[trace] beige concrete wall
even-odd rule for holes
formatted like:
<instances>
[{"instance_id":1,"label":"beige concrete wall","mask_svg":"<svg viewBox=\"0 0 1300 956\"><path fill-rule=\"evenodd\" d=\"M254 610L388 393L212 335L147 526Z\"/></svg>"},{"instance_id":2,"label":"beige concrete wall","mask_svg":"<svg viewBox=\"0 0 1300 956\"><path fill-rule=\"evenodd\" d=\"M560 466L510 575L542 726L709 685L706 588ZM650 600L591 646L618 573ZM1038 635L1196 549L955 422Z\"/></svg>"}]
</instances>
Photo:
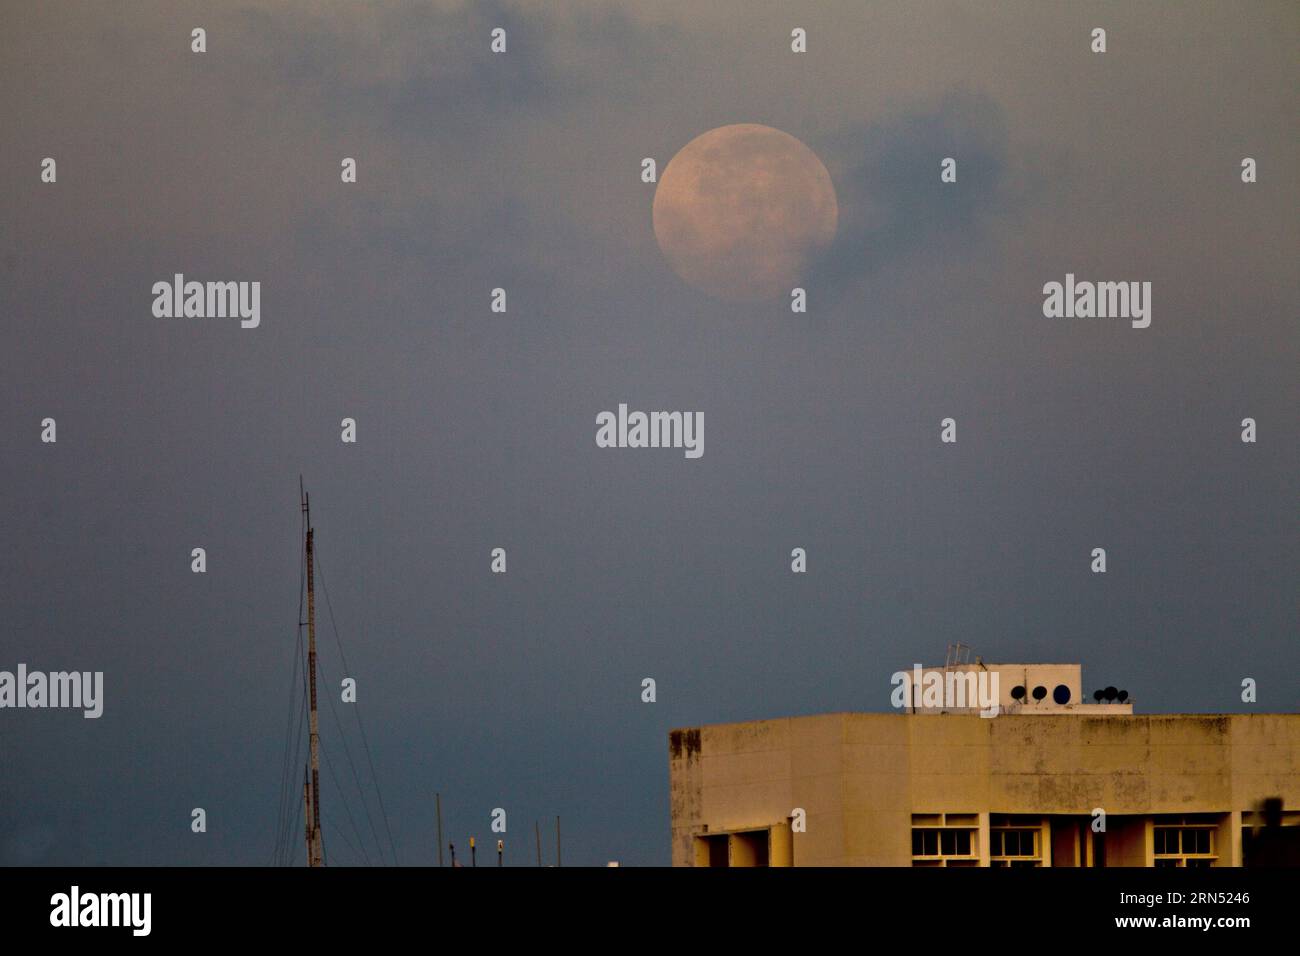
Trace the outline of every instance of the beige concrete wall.
<instances>
[{"instance_id":1,"label":"beige concrete wall","mask_svg":"<svg viewBox=\"0 0 1300 956\"><path fill-rule=\"evenodd\" d=\"M1300 808L1300 715L1005 715L991 719L970 715L835 714L681 729L669 735L673 864L693 865L696 835L783 825L797 807L806 811L807 831L791 834L794 865L910 865L911 813L1089 814L1099 806L1110 816L1174 813L1226 813L1250 809L1265 796L1282 796L1288 809ZM1115 844L1120 855L1107 863L1151 858L1127 831Z\"/></svg>"}]
</instances>

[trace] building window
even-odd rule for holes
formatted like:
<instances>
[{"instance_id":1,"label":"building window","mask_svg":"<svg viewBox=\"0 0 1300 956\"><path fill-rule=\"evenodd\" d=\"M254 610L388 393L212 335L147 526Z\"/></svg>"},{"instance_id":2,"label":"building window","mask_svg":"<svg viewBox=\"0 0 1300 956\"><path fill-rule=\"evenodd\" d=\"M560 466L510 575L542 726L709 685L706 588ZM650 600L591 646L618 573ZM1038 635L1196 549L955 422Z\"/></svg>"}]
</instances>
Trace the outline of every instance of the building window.
<instances>
[{"instance_id":1,"label":"building window","mask_svg":"<svg viewBox=\"0 0 1300 956\"><path fill-rule=\"evenodd\" d=\"M1002 816L992 816L990 822L990 867L1038 867L1042 865L1042 849L1043 845L1041 820L1033 818Z\"/></svg>"},{"instance_id":2,"label":"building window","mask_svg":"<svg viewBox=\"0 0 1300 956\"><path fill-rule=\"evenodd\" d=\"M1183 820L1174 823L1158 824L1154 827L1154 866L1159 867L1191 867L1212 866L1217 859L1214 848L1215 840L1215 827L1211 824L1189 824Z\"/></svg>"},{"instance_id":3,"label":"building window","mask_svg":"<svg viewBox=\"0 0 1300 956\"><path fill-rule=\"evenodd\" d=\"M766 867L770 865L770 847L771 829L702 835L696 837L695 865L711 867Z\"/></svg>"},{"instance_id":4,"label":"building window","mask_svg":"<svg viewBox=\"0 0 1300 956\"><path fill-rule=\"evenodd\" d=\"M912 865L918 867L978 865L978 828L971 825L972 815L966 814L913 815L912 840Z\"/></svg>"}]
</instances>

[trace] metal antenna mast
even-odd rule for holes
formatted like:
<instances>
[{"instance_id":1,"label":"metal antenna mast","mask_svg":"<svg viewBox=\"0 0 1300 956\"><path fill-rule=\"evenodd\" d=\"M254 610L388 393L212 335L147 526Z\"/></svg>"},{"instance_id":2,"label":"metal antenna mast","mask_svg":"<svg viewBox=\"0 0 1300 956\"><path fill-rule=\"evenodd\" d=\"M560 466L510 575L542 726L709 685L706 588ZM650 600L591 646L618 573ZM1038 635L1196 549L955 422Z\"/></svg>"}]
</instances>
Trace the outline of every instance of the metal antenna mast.
<instances>
[{"instance_id":1,"label":"metal antenna mast","mask_svg":"<svg viewBox=\"0 0 1300 956\"><path fill-rule=\"evenodd\" d=\"M306 528L305 549L307 590L309 695L310 709L310 791L306 796L308 865L312 867L323 867L323 858L320 823L319 744L317 701L315 616L314 611L314 566L313 531L310 520L309 497L303 489L300 475L301 507Z\"/></svg>"}]
</instances>

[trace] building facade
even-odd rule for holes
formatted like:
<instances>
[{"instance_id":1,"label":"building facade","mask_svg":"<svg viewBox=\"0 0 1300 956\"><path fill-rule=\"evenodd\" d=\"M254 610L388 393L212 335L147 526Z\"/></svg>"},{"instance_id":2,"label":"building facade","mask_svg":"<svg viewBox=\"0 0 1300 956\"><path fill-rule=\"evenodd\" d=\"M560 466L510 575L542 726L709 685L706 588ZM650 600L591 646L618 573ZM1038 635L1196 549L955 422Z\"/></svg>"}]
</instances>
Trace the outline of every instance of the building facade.
<instances>
[{"instance_id":1,"label":"building facade","mask_svg":"<svg viewBox=\"0 0 1300 956\"><path fill-rule=\"evenodd\" d=\"M1087 703L1081 691L1079 665L975 665L955 669L997 672L1005 709L986 717L969 707L927 706L918 693L899 713L843 713L674 729L669 736L673 865L684 866L1241 866L1264 822L1264 801L1272 799L1272 822L1295 828L1300 819L1300 714L1134 715L1131 703Z\"/></svg>"}]
</instances>

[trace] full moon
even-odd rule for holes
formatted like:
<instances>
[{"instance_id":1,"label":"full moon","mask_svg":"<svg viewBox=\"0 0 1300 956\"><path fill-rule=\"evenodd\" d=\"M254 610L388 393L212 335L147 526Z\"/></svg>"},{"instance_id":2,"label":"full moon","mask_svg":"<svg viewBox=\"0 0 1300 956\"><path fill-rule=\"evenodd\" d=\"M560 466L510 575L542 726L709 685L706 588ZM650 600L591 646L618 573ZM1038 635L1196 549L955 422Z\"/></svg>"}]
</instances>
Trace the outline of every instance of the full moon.
<instances>
[{"instance_id":1,"label":"full moon","mask_svg":"<svg viewBox=\"0 0 1300 956\"><path fill-rule=\"evenodd\" d=\"M739 301L758 301L789 294L803 276L812 257L834 240L839 211L834 188L825 166L809 148L795 137L773 128L753 123L719 127L694 138L673 157L660 176L653 203L653 227L658 244L673 270L690 285L717 298Z\"/></svg>"}]
</instances>

